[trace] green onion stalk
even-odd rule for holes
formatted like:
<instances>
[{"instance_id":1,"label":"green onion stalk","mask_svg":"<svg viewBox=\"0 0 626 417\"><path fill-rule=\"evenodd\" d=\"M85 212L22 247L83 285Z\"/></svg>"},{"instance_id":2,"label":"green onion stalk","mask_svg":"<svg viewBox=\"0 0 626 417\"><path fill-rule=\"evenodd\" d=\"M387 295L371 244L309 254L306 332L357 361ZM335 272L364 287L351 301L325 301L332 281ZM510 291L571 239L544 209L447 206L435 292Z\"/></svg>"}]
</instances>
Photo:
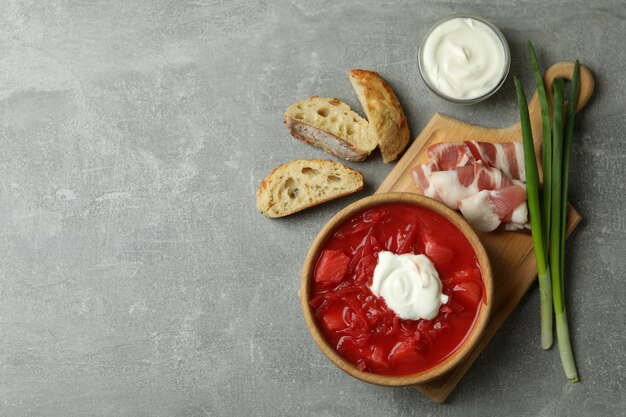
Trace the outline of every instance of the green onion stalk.
<instances>
[{"instance_id":1,"label":"green onion stalk","mask_svg":"<svg viewBox=\"0 0 626 417\"><path fill-rule=\"evenodd\" d=\"M543 228L544 248L548 246L548 239L550 231L551 215L550 217L551 201L551 168L552 150L551 123L547 97L542 75L534 48L530 40L528 43L528 50L530 58L532 71L535 79L542 117L542 148L543 193L542 198L543 210L542 214L543 224ZM538 267L539 273L539 280L541 303L541 345L543 349L549 349L553 343L553 335L552 326L553 324L551 282L549 267L547 267L543 277Z\"/></svg>"},{"instance_id":2,"label":"green onion stalk","mask_svg":"<svg viewBox=\"0 0 626 417\"><path fill-rule=\"evenodd\" d=\"M579 78L580 70L578 61L576 61L573 74L568 105L568 113L567 124L565 128L563 141L561 190L560 195L555 193L551 196L559 201L560 216L559 235L553 234L551 241L551 252L550 256L558 260L558 272L553 277L553 296L558 344L562 364L567 378L576 383L579 379L570 341L565 302L564 271L565 242L567 225L567 200L569 169L577 100L579 89ZM555 132L563 128L561 119L561 125L557 127L557 103L559 103L559 110L563 111L563 102L562 79L559 84L555 83ZM557 92L562 96L557 99ZM553 248L555 241L559 244ZM557 215L552 218L553 223ZM551 263L556 265L556 261Z\"/></svg>"},{"instance_id":3,"label":"green onion stalk","mask_svg":"<svg viewBox=\"0 0 626 417\"><path fill-rule=\"evenodd\" d=\"M523 88L519 79L514 77L520 115L523 143L526 178L526 187L533 243L538 271L541 309L541 338L542 346L545 350L552 345L552 310L551 277L549 265L546 254L546 246L543 231L542 214L539 193L539 181L537 163L535 156L533 139L527 102Z\"/></svg>"},{"instance_id":4,"label":"green onion stalk","mask_svg":"<svg viewBox=\"0 0 626 417\"><path fill-rule=\"evenodd\" d=\"M545 237L549 236L550 230L551 185L551 161L552 155L551 148L551 123L548 102L542 75L537 58L535 50L530 40L528 43L528 50L530 58L532 71L534 76L540 105L542 120L542 158L543 180L543 216Z\"/></svg>"}]
</instances>

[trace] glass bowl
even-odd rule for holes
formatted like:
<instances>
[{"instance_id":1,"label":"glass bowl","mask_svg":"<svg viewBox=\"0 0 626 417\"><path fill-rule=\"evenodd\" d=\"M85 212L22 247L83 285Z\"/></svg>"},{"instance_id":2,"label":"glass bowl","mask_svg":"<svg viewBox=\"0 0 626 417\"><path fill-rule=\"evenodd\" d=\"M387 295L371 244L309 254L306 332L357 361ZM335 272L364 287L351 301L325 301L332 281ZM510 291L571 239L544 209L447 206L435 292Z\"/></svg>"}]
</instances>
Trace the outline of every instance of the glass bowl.
<instances>
[{"instance_id":1,"label":"glass bowl","mask_svg":"<svg viewBox=\"0 0 626 417\"><path fill-rule=\"evenodd\" d=\"M510 51L507 40L502 32L491 22L479 16L468 14L455 14L446 17L440 20L431 27L420 45L418 52L418 64L420 75L424 82L431 91L441 98L456 104L474 104L482 101L495 94L504 83L508 75L511 62ZM461 99L448 96L439 90L431 82L425 73L423 59L424 46L426 41L435 29L445 22L458 18L469 18L483 23L493 30L500 42L504 52L504 70L501 78L497 84L490 90L486 93L480 96L466 99Z\"/></svg>"}]
</instances>

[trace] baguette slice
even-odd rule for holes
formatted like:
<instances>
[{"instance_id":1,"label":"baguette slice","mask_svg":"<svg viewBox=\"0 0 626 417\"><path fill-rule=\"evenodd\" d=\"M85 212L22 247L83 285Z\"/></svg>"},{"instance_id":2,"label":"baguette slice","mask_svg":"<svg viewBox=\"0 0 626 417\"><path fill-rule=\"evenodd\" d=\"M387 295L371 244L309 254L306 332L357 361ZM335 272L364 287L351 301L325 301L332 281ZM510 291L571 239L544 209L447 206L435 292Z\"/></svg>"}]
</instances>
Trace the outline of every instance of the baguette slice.
<instances>
[{"instance_id":1,"label":"baguette slice","mask_svg":"<svg viewBox=\"0 0 626 417\"><path fill-rule=\"evenodd\" d=\"M329 160L311 159L307 160L296 160L281 165L274 169L260 184L256 198L257 208L265 215L273 218L282 217L348 194L361 190L364 184L362 174L337 162Z\"/></svg>"},{"instance_id":2,"label":"baguette slice","mask_svg":"<svg viewBox=\"0 0 626 417\"><path fill-rule=\"evenodd\" d=\"M364 159L376 148L377 143L370 135L367 121L350 109L348 105L335 98L325 98L314 96L297 102L288 108L284 116L284 121L292 136L305 142L322 148L332 155L351 161L359 161Z\"/></svg>"},{"instance_id":3,"label":"baguette slice","mask_svg":"<svg viewBox=\"0 0 626 417\"><path fill-rule=\"evenodd\" d=\"M385 163L393 162L405 148L409 142L410 134L407 122L402 108L396 96L390 86L378 73L366 70L355 69L348 72L348 77L369 122L370 136L374 137L379 146Z\"/></svg>"}]
</instances>

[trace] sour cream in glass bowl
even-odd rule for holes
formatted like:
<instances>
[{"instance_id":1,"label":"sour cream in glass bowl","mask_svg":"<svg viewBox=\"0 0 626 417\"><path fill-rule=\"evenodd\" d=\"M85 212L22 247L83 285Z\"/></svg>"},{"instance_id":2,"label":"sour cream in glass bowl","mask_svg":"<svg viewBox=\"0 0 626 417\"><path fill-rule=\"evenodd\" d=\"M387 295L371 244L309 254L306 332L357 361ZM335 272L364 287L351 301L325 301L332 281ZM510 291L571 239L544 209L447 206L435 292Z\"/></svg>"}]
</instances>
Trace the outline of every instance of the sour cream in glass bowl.
<instances>
[{"instance_id":1,"label":"sour cream in glass bowl","mask_svg":"<svg viewBox=\"0 0 626 417\"><path fill-rule=\"evenodd\" d=\"M506 80L510 66L510 52L506 39L500 30L490 22L480 17L466 14L459 14L447 17L436 23L427 34L419 49L418 60L420 73L427 86L437 95L451 102L461 104L472 104L482 101L494 94Z\"/></svg>"}]
</instances>

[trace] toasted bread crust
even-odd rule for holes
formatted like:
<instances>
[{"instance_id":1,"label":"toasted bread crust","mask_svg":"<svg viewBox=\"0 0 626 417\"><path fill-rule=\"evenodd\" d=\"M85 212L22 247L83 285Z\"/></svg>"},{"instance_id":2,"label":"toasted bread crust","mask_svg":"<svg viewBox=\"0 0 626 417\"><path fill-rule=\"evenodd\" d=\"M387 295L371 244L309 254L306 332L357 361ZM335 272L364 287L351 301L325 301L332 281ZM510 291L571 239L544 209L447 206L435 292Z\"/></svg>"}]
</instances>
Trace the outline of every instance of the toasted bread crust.
<instances>
[{"instance_id":1,"label":"toasted bread crust","mask_svg":"<svg viewBox=\"0 0 626 417\"><path fill-rule=\"evenodd\" d=\"M402 108L394 92L388 84L378 73L366 70L355 69L348 72L348 77L359 100L367 116L370 130L377 140L385 163L394 161L406 147L410 138L409 128Z\"/></svg>"},{"instance_id":2,"label":"toasted bread crust","mask_svg":"<svg viewBox=\"0 0 626 417\"><path fill-rule=\"evenodd\" d=\"M335 161L314 159L307 160L296 160L281 165L272 170L260 184L257 192L256 199L257 208L265 215L273 218L282 217L348 194L361 190L363 186L363 175L359 172Z\"/></svg>"}]
</instances>

